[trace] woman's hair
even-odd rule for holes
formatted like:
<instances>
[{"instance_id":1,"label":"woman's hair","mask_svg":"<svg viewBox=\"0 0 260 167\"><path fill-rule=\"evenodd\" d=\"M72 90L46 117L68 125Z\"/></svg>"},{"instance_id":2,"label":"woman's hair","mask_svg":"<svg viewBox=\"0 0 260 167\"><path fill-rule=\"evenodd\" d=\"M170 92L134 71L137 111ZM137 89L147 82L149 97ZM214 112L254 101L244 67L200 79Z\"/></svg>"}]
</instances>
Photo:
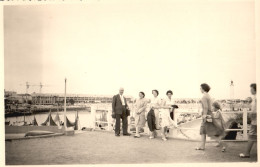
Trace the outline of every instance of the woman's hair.
<instances>
[{"instance_id":1,"label":"woman's hair","mask_svg":"<svg viewBox=\"0 0 260 167\"><path fill-rule=\"evenodd\" d=\"M256 91L256 83L253 83L249 86L252 88Z\"/></svg>"},{"instance_id":2,"label":"woman's hair","mask_svg":"<svg viewBox=\"0 0 260 167\"><path fill-rule=\"evenodd\" d=\"M173 95L173 92L170 90L169 89L166 93L167 96L169 92L170 93Z\"/></svg>"},{"instance_id":3,"label":"woman's hair","mask_svg":"<svg viewBox=\"0 0 260 167\"><path fill-rule=\"evenodd\" d=\"M200 85L202 89L206 92L209 92L211 88L210 87L208 84L204 83Z\"/></svg>"},{"instance_id":4,"label":"woman's hair","mask_svg":"<svg viewBox=\"0 0 260 167\"><path fill-rule=\"evenodd\" d=\"M156 93L158 97L159 93L158 90L152 90L152 94L153 92L157 92Z\"/></svg>"},{"instance_id":5,"label":"woman's hair","mask_svg":"<svg viewBox=\"0 0 260 167\"><path fill-rule=\"evenodd\" d=\"M142 97L145 97L145 93L143 92L138 92L140 93L144 96Z\"/></svg>"},{"instance_id":6,"label":"woman's hair","mask_svg":"<svg viewBox=\"0 0 260 167\"><path fill-rule=\"evenodd\" d=\"M214 102L213 102L212 106L219 110L220 109L221 111L221 105L216 101Z\"/></svg>"}]
</instances>

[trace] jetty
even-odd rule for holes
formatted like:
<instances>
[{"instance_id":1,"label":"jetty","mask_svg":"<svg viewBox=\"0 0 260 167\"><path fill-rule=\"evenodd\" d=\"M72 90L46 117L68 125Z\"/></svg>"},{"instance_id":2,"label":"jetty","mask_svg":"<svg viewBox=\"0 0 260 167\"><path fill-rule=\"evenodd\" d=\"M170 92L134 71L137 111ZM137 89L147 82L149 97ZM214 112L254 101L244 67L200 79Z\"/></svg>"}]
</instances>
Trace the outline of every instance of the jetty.
<instances>
[{"instance_id":1,"label":"jetty","mask_svg":"<svg viewBox=\"0 0 260 167\"><path fill-rule=\"evenodd\" d=\"M154 139L150 140L147 134L147 128L144 128L144 132L141 134L141 138L134 138L134 132L129 130L132 136L125 136L115 137L113 129L111 125L113 121L110 116L112 110L96 107L91 107L92 127L81 130L75 130L73 136L65 134L63 129L63 135L57 131L55 135L24 138L22 134L6 134L5 149L6 147L6 165L40 165L73 164L139 164L162 163L194 163L209 162L213 163L218 162L257 162L257 150L256 145L252 150L250 159L241 159L238 155L243 152L246 144L246 133L243 134L239 140L235 140L226 141L228 146L227 151L223 153L219 147L215 147L216 142L208 140L205 151L196 151L195 148L199 143L199 127L201 120L197 119L187 122L170 131L168 141L162 141L160 136ZM106 112L103 116L107 117L107 119L99 119L96 114L101 111ZM233 130L247 132L247 125L240 129L228 129ZM238 113L243 114L242 118L246 118L248 111L245 110ZM97 125L105 125L102 131ZM131 121L129 121L129 129L132 127ZM246 119L243 119L244 125L246 124ZM49 126L49 130L52 128L58 128ZM45 128L43 125L38 128ZM232 111L226 114L232 114Z\"/></svg>"},{"instance_id":2,"label":"jetty","mask_svg":"<svg viewBox=\"0 0 260 167\"><path fill-rule=\"evenodd\" d=\"M215 147L215 143L207 143L205 151L197 151L194 149L198 143L193 141L189 141L174 139L170 139L166 142L162 141L160 137L150 140L146 134L137 139L132 136L125 136L115 137L114 133L106 131L84 131L81 133L77 133L73 136L59 136L47 138L40 138L25 140L15 140L11 142L7 141L5 142L6 152L6 165L50 165L73 164L139 164L162 163L198 163L205 162L210 163L219 162L257 162L257 151L255 147L252 151L251 159L242 159L237 155L244 150L245 142L229 142L227 152L222 153L220 148Z\"/></svg>"}]
</instances>

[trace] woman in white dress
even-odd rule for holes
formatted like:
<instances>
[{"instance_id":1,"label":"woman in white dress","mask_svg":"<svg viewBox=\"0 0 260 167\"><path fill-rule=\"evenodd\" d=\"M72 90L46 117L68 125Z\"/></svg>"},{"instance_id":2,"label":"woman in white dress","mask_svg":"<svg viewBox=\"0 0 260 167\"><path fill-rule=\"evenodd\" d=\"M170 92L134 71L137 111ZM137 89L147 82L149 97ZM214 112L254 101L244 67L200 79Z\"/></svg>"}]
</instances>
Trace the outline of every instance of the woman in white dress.
<instances>
[{"instance_id":1,"label":"woman in white dress","mask_svg":"<svg viewBox=\"0 0 260 167\"><path fill-rule=\"evenodd\" d=\"M172 105L174 105L174 101L172 97L173 93L170 89L169 91L166 92L167 97L163 100L162 107L163 108L158 111L160 111L159 114L161 130L162 136L162 140L166 141L166 133L168 128L175 127L176 125L176 123L172 120L170 116L170 112L172 111Z\"/></svg>"},{"instance_id":2,"label":"woman in white dress","mask_svg":"<svg viewBox=\"0 0 260 167\"><path fill-rule=\"evenodd\" d=\"M147 121L150 132L150 137L148 138L152 139L156 137L157 135L156 130L159 129L159 108L161 108L161 99L158 98L159 93L158 90L152 90L152 93L154 97L150 100L150 110L147 115Z\"/></svg>"}]
</instances>

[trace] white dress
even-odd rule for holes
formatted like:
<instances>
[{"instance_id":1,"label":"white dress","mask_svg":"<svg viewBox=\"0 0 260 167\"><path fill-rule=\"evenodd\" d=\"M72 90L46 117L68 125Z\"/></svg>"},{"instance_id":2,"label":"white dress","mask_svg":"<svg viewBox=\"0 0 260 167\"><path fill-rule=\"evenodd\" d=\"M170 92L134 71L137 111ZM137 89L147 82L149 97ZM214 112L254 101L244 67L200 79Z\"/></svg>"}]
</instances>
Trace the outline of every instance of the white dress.
<instances>
[{"instance_id":1,"label":"white dress","mask_svg":"<svg viewBox=\"0 0 260 167\"><path fill-rule=\"evenodd\" d=\"M159 110L160 126L163 127L171 128L177 125L176 124L171 118L170 115L170 109L161 109ZM168 96L165 100L166 103L164 104L167 106L174 105L174 101L173 99L169 99Z\"/></svg>"}]
</instances>

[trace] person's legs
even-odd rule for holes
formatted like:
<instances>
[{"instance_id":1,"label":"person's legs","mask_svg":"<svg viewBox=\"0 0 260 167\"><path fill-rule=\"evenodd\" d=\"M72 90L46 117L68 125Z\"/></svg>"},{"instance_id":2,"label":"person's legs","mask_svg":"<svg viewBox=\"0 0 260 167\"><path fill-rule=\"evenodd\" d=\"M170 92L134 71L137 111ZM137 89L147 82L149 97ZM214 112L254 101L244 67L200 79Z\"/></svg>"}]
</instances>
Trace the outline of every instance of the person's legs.
<instances>
[{"instance_id":1,"label":"person's legs","mask_svg":"<svg viewBox=\"0 0 260 167\"><path fill-rule=\"evenodd\" d=\"M136 131L135 137L138 137L139 135L139 128L140 130L139 126L140 120L140 116L139 115L135 115L135 125L136 129L135 127Z\"/></svg>"},{"instance_id":2,"label":"person's legs","mask_svg":"<svg viewBox=\"0 0 260 167\"><path fill-rule=\"evenodd\" d=\"M218 139L219 146L222 146L222 152L225 152L227 147L227 144L221 140L221 138Z\"/></svg>"},{"instance_id":3,"label":"person's legs","mask_svg":"<svg viewBox=\"0 0 260 167\"><path fill-rule=\"evenodd\" d=\"M128 132L128 116L126 116L125 119L125 130L127 134Z\"/></svg>"},{"instance_id":4,"label":"person's legs","mask_svg":"<svg viewBox=\"0 0 260 167\"><path fill-rule=\"evenodd\" d=\"M166 127L162 127L161 131L162 139L166 141L167 140L166 137L166 133L165 135L166 131Z\"/></svg>"},{"instance_id":5,"label":"person's legs","mask_svg":"<svg viewBox=\"0 0 260 167\"><path fill-rule=\"evenodd\" d=\"M155 131L154 133L155 129L154 131L150 131L150 135L149 138L152 139L155 137Z\"/></svg>"},{"instance_id":6,"label":"person's legs","mask_svg":"<svg viewBox=\"0 0 260 167\"><path fill-rule=\"evenodd\" d=\"M245 152L245 156L250 156L250 153L252 148L254 144L254 142L255 141L249 140L247 144Z\"/></svg>"},{"instance_id":7,"label":"person's legs","mask_svg":"<svg viewBox=\"0 0 260 167\"><path fill-rule=\"evenodd\" d=\"M201 140L200 145L200 146L195 149L197 150L204 150L205 149L206 137L206 130L205 123L202 122L200 129Z\"/></svg>"},{"instance_id":8,"label":"person's legs","mask_svg":"<svg viewBox=\"0 0 260 167\"><path fill-rule=\"evenodd\" d=\"M136 128L136 133L135 137L140 137L139 130L140 129L137 125Z\"/></svg>"},{"instance_id":9,"label":"person's legs","mask_svg":"<svg viewBox=\"0 0 260 167\"><path fill-rule=\"evenodd\" d=\"M161 133L163 139L165 136L165 134L164 127L161 127Z\"/></svg>"},{"instance_id":10,"label":"person's legs","mask_svg":"<svg viewBox=\"0 0 260 167\"><path fill-rule=\"evenodd\" d=\"M139 135L139 128L140 127L136 126L136 134Z\"/></svg>"},{"instance_id":11,"label":"person's legs","mask_svg":"<svg viewBox=\"0 0 260 167\"><path fill-rule=\"evenodd\" d=\"M254 144L257 140L257 126L255 125L251 125L249 132L248 139L248 140L244 154L242 152L240 155L241 158L246 158L250 157L250 153L252 148Z\"/></svg>"},{"instance_id":12,"label":"person's legs","mask_svg":"<svg viewBox=\"0 0 260 167\"><path fill-rule=\"evenodd\" d=\"M168 128L166 127L165 126L164 131L165 137L167 134L167 132Z\"/></svg>"},{"instance_id":13,"label":"person's legs","mask_svg":"<svg viewBox=\"0 0 260 167\"><path fill-rule=\"evenodd\" d=\"M120 133L120 124L121 114L116 114L116 121L115 125L116 123L115 128L115 134L119 135Z\"/></svg>"},{"instance_id":14,"label":"person's legs","mask_svg":"<svg viewBox=\"0 0 260 167\"><path fill-rule=\"evenodd\" d=\"M219 140L217 140L217 144L214 146L219 147L221 146L221 141Z\"/></svg>"},{"instance_id":15,"label":"person's legs","mask_svg":"<svg viewBox=\"0 0 260 167\"><path fill-rule=\"evenodd\" d=\"M201 134L201 143L199 148L201 149L205 149L206 138L206 134Z\"/></svg>"},{"instance_id":16,"label":"person's legs","mask_svg":"<svg viewBox=\"0 0 260 167\"><path fill-rule=\"evenodd\" d=\"M123 113L122 116L123 130L123 134L128 134L128 122L127 117L125 113Z\"/></svg>"}]
</instances>

